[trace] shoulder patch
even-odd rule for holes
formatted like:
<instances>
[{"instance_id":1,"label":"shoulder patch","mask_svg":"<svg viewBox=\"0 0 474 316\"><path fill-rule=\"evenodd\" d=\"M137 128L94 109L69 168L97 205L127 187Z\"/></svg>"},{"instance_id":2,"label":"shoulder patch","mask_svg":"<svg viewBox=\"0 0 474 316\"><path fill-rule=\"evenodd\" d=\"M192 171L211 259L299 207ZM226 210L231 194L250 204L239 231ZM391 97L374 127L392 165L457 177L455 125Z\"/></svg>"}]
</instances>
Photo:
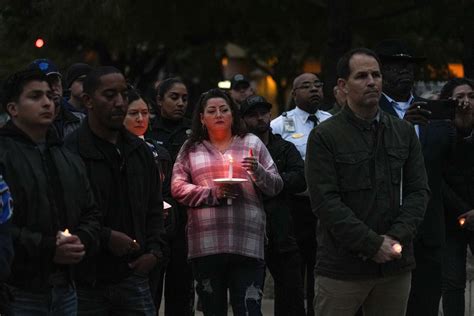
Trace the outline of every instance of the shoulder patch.
<instances>
[{"instance_id":1,"label":"shoulder patch","mask_svg":"<svg viewBox=\"0 0 474 316\"><path fill-rule=\"evenodd\" d=\"M2 224L8 221L11 217L13 213L13 201L11 197L10 191L6 183L3 178L0 174L0 224Z\"/></svg>"}]
</instances>

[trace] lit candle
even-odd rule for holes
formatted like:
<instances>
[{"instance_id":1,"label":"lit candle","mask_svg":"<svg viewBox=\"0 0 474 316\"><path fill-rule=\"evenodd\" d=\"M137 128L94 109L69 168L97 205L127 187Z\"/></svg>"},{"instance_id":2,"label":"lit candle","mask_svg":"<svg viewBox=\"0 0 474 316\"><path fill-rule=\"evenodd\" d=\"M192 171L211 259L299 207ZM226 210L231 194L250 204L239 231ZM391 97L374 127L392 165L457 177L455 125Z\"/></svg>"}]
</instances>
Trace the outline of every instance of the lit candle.
<instances>
[{"instance_id":1,"label":"lit candle","mask_svg":"<svg viewBox=\"0 0 474 316\"><path fill-rule=\"evenodd\" d=\"M392 247L392 248L395 252L400 253L402 252L402 247L399 243L395 243Z\"/></svg>"},{"instance_id":2,"label":"lit candle","mask_svg":"<svg viewBox=\"0 0 474 316\"><path fill-rule=\"evenodd\" d=\"M228 178L231 179L233 178L233 159L231 155L228 155L229 164L228 171Z\"/></svg>"},{"instance_id":3,"label":"lit candle","mask_svg":"<svg viewBox=\"0 0 474 316\"><path fill-rule=\"evenodd\" d=\"M63 238L72 236L67 228L66 230L65 228L65 231L60 231L60 238Z\"/></svg>"},{"instance_id":4,"label":"lit candle","mask_svg":"<svg viewBox=\"0 0 474 316\"><path fill-rule=\"evenodd\" d=\"M459 219L459 224L460 226L464 226L466 220L464 217Z\"/></svg>"},{"instance_id":5,"label":"lit candle","mask_svg":"<svg viewBox=\"0 0 474 316\"><path fill-rule=\"evenodd\" d=\"M252 157L253 157L253 151L251 147L249 150L249 156Z\"/></svg>"}]
</instances>

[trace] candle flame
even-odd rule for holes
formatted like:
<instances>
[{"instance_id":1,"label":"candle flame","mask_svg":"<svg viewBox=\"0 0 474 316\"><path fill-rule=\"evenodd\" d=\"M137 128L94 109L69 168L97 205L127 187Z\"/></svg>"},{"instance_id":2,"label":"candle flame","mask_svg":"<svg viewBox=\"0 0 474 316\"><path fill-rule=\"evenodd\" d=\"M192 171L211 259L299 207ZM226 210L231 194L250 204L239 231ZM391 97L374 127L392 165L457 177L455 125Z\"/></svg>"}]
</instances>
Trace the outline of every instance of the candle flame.
<instances>
[{"instance_id":1,"label":"candle flame","mask_svg":"<svg viewBox=\"0 0 474 316\"><path fill-rule=\"evenodd\" d=\"M69 230L66 228L64 232L66 234L70 234Z\"/></svg>"},{"instance_id":2,"label":"candle flame","mask_svg":"<svg viewBox=\"0 0 474 316\"><path fill-rule=\"evenodd\" d=\"M232 163L233 163L233 158L229 153L228 158L229 162Z\"/></svg>"},{"instance_id":3,"label":"candle flame","mask_svg":"<svg viewBox=\"0 0 474 316\"><path fill-rule=\"evenodd\" d=\"M464 218L460 218L459 221L460 226L464 226L466 219Z\"/></svg>"},{"instance_id":4,"label":"candle flame","mask_svg":"<svg viewBox=\"0 0 474 316\"><path fill-rule=\"evenodd\" d=\"M397 243L392 246L392 247L395 252L400 253L402 252L402 246L398 243Z\"/></svg>"}]
</instances>

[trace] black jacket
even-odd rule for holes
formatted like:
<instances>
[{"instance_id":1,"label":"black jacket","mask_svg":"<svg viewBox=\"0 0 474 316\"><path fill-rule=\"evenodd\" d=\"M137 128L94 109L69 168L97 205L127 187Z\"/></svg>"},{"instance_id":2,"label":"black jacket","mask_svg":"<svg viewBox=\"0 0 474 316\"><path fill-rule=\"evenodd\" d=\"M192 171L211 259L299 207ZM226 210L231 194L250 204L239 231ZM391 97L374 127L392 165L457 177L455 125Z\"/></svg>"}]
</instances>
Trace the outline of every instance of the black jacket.
<instances>
[{"instance_id":1,"label":"black jacket","mask_svg":"<svg viewBox=\"0 0 474 316\"><path fill-rule=\"evenodd\" d=\"M445 224L445 213L442 188L443 178L443 172L451 156L456 143L456 131L453 125L447 121L433 121L426 126L419 126L419 140L421 144L431 194L425 214L424 219L418 230L417 240L424 245L431 247L442 247L446 241ZM392 106L383 95L380 100L380 107L387 113L393 116L398 117ZM415 96L414 102L427 100L416 97Z\"/></svg>"},{"instance_id":2,"label":"black jacket","mask_svg":"<svg viewBox=\"0 0 474 316\"><path fill-rule=\"evenodd\" d=\"M147 134L147 138L153 139L159 142L162 146L166 148L171 156L172 162L174 163L179 152L182 146L189 136L191 129L191 123L189 119L185 118L179 121L174 122L169 120L164 119L158 115L151 125L151 131Z\"/></svg>"},{"instance_id":3,"label":"black jacket","mask_svg":"<svg viewBox=\"0 0 474 316\"><path fill-rule=\"evenodd\" d=\"M68 135L77 129L81 124L83 120L86 116L84 113L78 112L73 112L68 109L69 108L63 104L67 104L66 100L62 98L62 103L60 106L59 112L53 124L53 126L57 134L60 139L64 139Z\"/></svg>"},{"instance_id":4,"label":"black jacket","mask_svg":"<svg viewBox=\"0 0 474 316\"><path fill-rule=\"evenodd\" d=\"M173 121L165 119L160 116L157 116L151 125L151 131L145 136L156 141L168 151L171 157L171 170L179 152L182 146L189 136L191 131L191 122L189 119L185 118L179 121ZM187 220L187 208L177 203L169 196L168 201L173 207L168 211L169 215L167 219L167 225L168 238L172 239L176 237L182 238ZM163 185L163 192L171 192L171 181L166 181Z\"/></svg>"},{"instance_id":5,"label":"black jacket","mask_svg":"<svg viewBox=\"0 0 474 316\"><path fill-rule=\"evenodd\" d=\"M43 150L10 121L4 128L0 129L0 170L9 186L14 203L14 212L11 220L15 254L12 266L12 274L7 283L18 287L35 291L49 288L50 277L52 273L71 270L71 268L54 264L53 259L56 247L56 235L59 230L69 229L72 233L78 235L85 247L89 256L97 247L98 234L100 229L98 212L84 166L79 157L75 156L64 148L56 137L54 131L49 133Z\"/></svg>"},{"instance_id":6,"label":"black jacket","mask_svg":"<svg viewBox=\"0 0 474 316\"><path fill-rule=\"evenodd\" d=\"M268 247L272 251L281 253L285 252L296 251L298 248L294 234L294 227L291 212L294 207L291 200L293 194L304 191L306 187L304 175L304 163L300 154L294 144L285 140L279 135L270 134L269 142L266 146L270 154L278 169L279 173L283 180L284 184L283 190L275 197L264 199L264 206L267 216L267 229L269 241Z\"/></svg>"},{"instance_id":7,"label":"black jacket","mask_svg":"<svg viewBox=\"0 0 474 316\"><path fill-rule=\"evenodd\" d=\"M460 229L457 218L460 215L474 208L474 142L472 136L458 144L445 171L445 181L443 188L444 203L446 210L447 229L451 230L456 229Z\"/></svg>"},{"instance_id":8,"label":"black jacket","mask_svg":"<svg viewBox=\"0 0 474 316\"><path fill-rule=\"evenodd\" d=\"M116 257L107 250L111 232L110 223L105 218L114 218L117 211L113 206L119 192L115 192L116 183L114 183L115 170L106 156L95 140L97 137L92 132L87 121L84 121L80 128L68 136L65 141L68 148L72 151L80 155L86 166L87 173L101 213L103 226L100 234L101 252L95 257L79 265L84 272L82 280L91 283L98 281L102 283L118 282L129 275L131 271L128 266L129 262L144 253L152 251L160 254L164 248L163 206L160 177L152 155L146 143L123 128L120 132L120 141L122 162L119 170L124 175L128 194L124 199L128 202L126 214L130 219L125 228L130 229L129 236L137 241L141 248L140 252L136 253L133 258L129 257Z\"/></svg>"},{"instance_id":9,"label":"black jacket","mask_svg":"<svg viewBox=\"0 0 474 316\"><path fill-rule=\"evenodd\" d=\"M317 232L318 244L316 273L333 278L343 279L373 278L409 271L415 267L412 242L415 237L417 228L422 221L428 198L429 190L419 141L411 124L380 112L378 128L374 129L369 122L356 117L347 105L340 112L316 127L309 136L305 166L306 179L313 210L320 220ZM391 236L400 242L403 247L402 258L379 265L371 259L378 251L383 241L382 234Z\"/></svg>"}]
</instances>

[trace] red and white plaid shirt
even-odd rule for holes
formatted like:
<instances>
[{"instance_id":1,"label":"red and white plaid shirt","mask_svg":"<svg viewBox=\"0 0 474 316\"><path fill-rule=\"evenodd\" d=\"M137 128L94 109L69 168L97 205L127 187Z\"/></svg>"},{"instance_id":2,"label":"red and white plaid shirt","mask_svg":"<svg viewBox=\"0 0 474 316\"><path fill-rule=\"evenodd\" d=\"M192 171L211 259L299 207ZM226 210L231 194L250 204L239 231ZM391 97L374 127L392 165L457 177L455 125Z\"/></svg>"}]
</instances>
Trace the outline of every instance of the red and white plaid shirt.
<instances>
[{"instance_id":1,"label":"red and white plaid shirt","mask_svg":"<svg viewBox=\"0 0 474 316\"><path fill-rule=\"evenodd\" d=\"M174 165L171 188L173 197L180 203L188 206L187 236L188 244L188 258L193 258L216 254L228 253L263 259L266 217L264 211L261 194L268 196L273 196L279 193L283 187L283 182L271 157L264 144L253 133L242 137L235 136L230 146L223 154L207 140L197 144L188 149L186 153L181 150ZM232 200L232 205L227 205L226 200L218 200L216 196L216 184L212 179L221 178L227 178L229 170L229 154L233 159L233 178L246 178L250 181L238 185L239 196ZM241 161L248 155L251 147L254 156L258 158L259 166L256 172L251 175L241 167Z\"/></svg>"}]
</instances>

